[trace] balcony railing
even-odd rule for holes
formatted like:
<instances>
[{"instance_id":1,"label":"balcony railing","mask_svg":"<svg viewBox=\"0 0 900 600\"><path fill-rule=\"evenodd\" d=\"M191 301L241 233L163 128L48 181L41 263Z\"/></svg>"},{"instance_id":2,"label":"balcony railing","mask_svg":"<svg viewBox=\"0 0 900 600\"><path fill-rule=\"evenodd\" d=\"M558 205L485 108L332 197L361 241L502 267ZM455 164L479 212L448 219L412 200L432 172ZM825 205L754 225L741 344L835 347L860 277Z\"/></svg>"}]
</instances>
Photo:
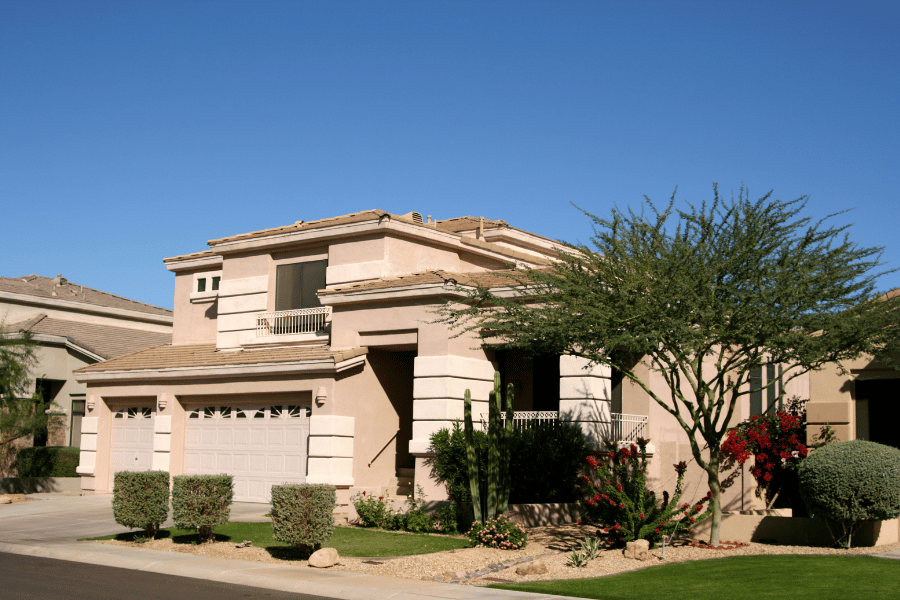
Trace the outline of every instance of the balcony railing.
<instances>
[{"instance_id":1,"label":"balcony railing","mask_svg":"<svg viewBox=\"0 0 900 600\"><path fill-rule=\"evenodd\" d=\"M601 426L596 429L601 437L613 442L622 442L633 443L639 438L648 438L647 428L648 420L647 415L636 415L616 413L611 413L609 423L597 423ZM513 418L514 429L526 429L535 424L559 421L559 415L558 411L515 411ZM489 414L481 413L481 426L486 431L488 427ZM505 413L501 413L501 419L505 423L506 418Z\"/></svg>"},{"instance_id":2,"label":"balcony railing","mask_svg":"<svg viewBox=\"0 0 900 600\"><path fill-rule=\"evenodd\" d=\"M648 434L647 427L649 418L645 415L633 415L629 414L611 413L611 437L618 442L635 442L639 438L648 439Z\"/></svg>"},{"instance_id":3,"label":"balcony railing","mask_svg":"<svg viewBox=\"0 0 900 600\"><path fill-rule=\"evenodd\" d=\"M318 307L314 308L298 309L257 314L257 337L265 337L296 334L315 333L324 330L331 312L331 307Z\"/></svg>"}]
</instances>

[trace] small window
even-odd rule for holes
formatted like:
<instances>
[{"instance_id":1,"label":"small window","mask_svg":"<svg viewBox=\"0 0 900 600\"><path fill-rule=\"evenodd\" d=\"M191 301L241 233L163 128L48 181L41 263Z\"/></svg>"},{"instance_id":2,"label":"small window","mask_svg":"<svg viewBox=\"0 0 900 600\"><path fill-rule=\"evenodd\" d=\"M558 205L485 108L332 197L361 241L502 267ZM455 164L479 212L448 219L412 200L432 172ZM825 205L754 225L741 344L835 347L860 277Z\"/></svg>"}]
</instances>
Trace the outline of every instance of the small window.
<instances>
[{"instance_id":1,"label":"small window","mask_svg":"<svg viewBox=\"0 0 900 600\"><path fill-rule=\"evenodd\" d=\"M197 281L197 292L205 292L206 290L206 279L204 278L198 278Z\"/></svg>"},{"instance_id":2,"label":"small window","mask_svg":"<svg viewBox=\"0 0 900 600\"><path fill-rule=\"evenodd\" d=\"M211 279L211 290L214 291L218 291L219 289L220 277L218 276L213 276Z\"/></svg>"}]
</instances>

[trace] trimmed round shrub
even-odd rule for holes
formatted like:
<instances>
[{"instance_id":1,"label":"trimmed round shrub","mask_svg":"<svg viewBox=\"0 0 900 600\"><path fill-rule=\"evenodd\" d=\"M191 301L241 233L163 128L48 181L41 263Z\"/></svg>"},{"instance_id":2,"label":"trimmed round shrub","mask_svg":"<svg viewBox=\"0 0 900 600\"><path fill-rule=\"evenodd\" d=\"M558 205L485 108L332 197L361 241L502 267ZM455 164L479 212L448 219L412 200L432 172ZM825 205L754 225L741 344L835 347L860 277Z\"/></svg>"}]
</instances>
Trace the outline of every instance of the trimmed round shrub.
<instances>
[{"instance_id":1,"label":"trimmed round shrub","mask_svg":"<svg viewBox=\"0 0 900 600\"><path fill-rule=\"evenodd\" d=\"M319 549L324 542L332 536L334 525L334 510L336 506L336 490L334 486L318 484L286 484L272 486L271 491L273 534L274 539L295 546L306 556Z\"/></svg>"},{"instance_id":2,"label":"trimmed round shrub","mask_svg":"<svg viewBox=\"0 0 900 600\"><path fill-rule=\"evenodd\" d=\"M79 463L80 448L70 447L31 447L27 448L19 448L16 457L16 470L19 477L78 477L76 470Z\"/></svg>"},{"instance_id":3,"label":"trimmed round shrub","mask_svg":"<svg viewBox=\"0 0 900 600\"><path fill-rule=\"evenodd\" d=\"M872 442L856 440L829 444L812 452L799 466L798 473L800 492L809 509L811 515L822 518L828 526L837 547L849 547L854 533L862 522L893 519L900 516L900 450Z\"/></svg>"},{"instance_id":4,"label":"trimmed round shrub","mask_svg":"<svg viewBox=\"0 0 900 600\"><path fill-rule=\"evenodd\" d=\"M169 473L164 471L149 471L141 472L121 471L114 474L112 507L115 522L125 527L143 529L151 540L156 536L161 524L166 520L169 506Z\"/></svg>"},{"instance_id":5,"label":"trimmed round shrub","mask_svg":"<svg viewBox=\"0 0 900 600\"><path fill-rule=\"evenodd\" d=\"M233 476L223 474L221 475L180 475L173 478L172 498L173 518L176 527L183 529L193 529L198 531L201 542L214 542L212 527L227 523L230 516L230 507L233 497Z\"/></svg>"}]
</instances>

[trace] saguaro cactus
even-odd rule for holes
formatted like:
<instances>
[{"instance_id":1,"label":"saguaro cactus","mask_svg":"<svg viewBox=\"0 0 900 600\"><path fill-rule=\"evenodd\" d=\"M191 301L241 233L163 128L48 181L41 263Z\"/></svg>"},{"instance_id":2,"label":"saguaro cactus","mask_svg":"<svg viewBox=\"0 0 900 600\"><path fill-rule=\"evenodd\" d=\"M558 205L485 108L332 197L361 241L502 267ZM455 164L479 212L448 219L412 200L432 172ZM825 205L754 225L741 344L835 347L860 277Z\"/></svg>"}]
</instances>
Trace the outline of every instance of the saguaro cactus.
<instances>
[{"instance_id":1,"label":"saguaro cactus","mask_svg":"<svg viewBox=\"0 0 900 600\"><path fill-rule=\"evenodd\" d=\"M471 395L470 390L466 389L464 396L464 432L466 447L466 453L470 490L472 501L475 521L483 521L482 516L482 506L479 485L479 463L474 440L474 429L471 408Z\"/></svg>"},{"instance_id":2,"label":"saguaro cactus","mask_svg":"<svg viewBox=\"0 0 900 600\"><path fill-rule=\"evenodd\" d=\"M477 452L474 441L474 428L471 411L471 395L469 389L465 392L464 403L465 434L470 490L472 496L474 516L476 520L485 521L504 513L508 506L510 486L509 475L509 448L513 425L512 399L514 394L512 383L508 385L506 397L506 425L502 425L501 412L502 397L501 392L500 374L496 371L494 379L494 390L489 393L488 447L486 482L487 488L485 496L480 495L486 491L481 489L480 483L482 479Z\"/></svg>"}]
</instances>

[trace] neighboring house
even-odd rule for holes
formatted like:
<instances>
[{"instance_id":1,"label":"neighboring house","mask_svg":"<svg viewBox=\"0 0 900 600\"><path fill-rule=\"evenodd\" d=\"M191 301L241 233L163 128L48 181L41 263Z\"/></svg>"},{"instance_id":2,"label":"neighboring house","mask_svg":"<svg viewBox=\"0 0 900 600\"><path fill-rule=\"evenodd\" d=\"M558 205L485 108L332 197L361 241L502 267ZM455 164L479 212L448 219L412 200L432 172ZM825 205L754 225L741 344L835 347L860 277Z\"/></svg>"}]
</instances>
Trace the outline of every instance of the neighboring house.
<instances>
[{"instance_id":1,"label":"neighboring house","mask_svg":"<svg viewBox=\"0 0 900 600\"><path fill-rule=\"evenodd\" d=\"M86 386L73 378L73 370L111 358L171 342L172 311L127 299L69 282L61 276L52 278L30 275L16 278L0 278L0 320L5 335L20 335L27 331L36 345L37 364L32 375L33 389L41 391L44 400L61 419L63 427L52 432L47 439L24 440L25 445L78 446L81 439L81 424L85 409Z\"/></svg>"},{"instance_id":2,"label":"neighboring house","mask_svg":"<svg viewBox=\"0 0 900 600\"><path fill-rule=\"evenodd\" d=\"M660 486L674 487L674 471L659 466L692 459L688 443L674 419L604 366L586 370L584 360L568 356L526 357L520 353L482 348L479 341L435 323L435 308L461 297L476 284L501 290L511 283L501 272L513 265L542 266L555 259L560 244L497 220L469 217L433 221L416 213L397 215L375 210L211 240L207 251L164 259L166 267L175 273L174 329L172 343L79 369L75 375L87 388L87 414L83 421L80 471L84 491L109 493L114 472L124 469L162 469L174 474L231 473L235 479L235 501L267 502L271 485L286 482L329 483L338 487L340 505L358 490L405 493L415 478L433 501L446 496L430 475L430 434L463 418L463 393L471 389L475 415L485 413L495 370L515 388L514 410L533 412L520 418L568 418L580 423L596 440L626 441L649 436L655 445L654 476ZM688 493L702 496L707 490L696 469ZM727 492L733 505L745 496L738 485ZM735 418L749 418L749 404Z\"/></svg>"}]
</instances>

